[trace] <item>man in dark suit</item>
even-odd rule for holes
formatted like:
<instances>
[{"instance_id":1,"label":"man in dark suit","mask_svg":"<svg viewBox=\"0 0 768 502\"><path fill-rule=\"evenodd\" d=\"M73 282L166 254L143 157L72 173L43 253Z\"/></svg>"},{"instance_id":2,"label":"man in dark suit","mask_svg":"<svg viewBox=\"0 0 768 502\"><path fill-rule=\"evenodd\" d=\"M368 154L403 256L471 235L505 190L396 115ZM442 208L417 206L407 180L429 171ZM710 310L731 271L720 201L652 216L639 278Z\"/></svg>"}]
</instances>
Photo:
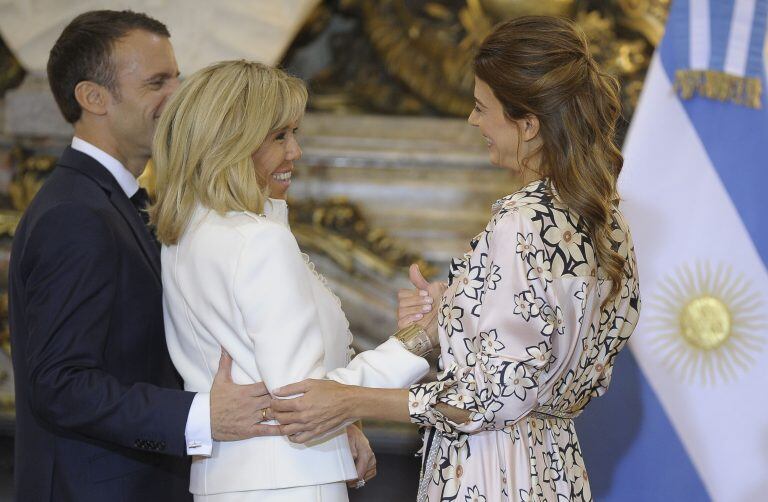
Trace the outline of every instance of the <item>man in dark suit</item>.
<instances>
[{"instance_id":1,"label":"man in dark suit","mask_svg":"<svg viewBox=\"0 0 768 502\"><path fill-rule=\"evenodd\" d=\"M140 212L147 197L136 181L150 156L153 127L166 101L178 85L178 69L165 25L135 12L95 11L80 15L67 26L51 51L47 70L52 91L65 118L74 125L75 137L22 218L14 239L10 267L10 317L17 406L15 484L18 501L171 501L192 499L188 493L189 455L210 455L212 439L229 440L278 433L277 427L258 424L269 400L263 385L236 386L229 377L231 362L224 355L210 394L184 392L170 359L164 339L159 249Z\"/></svg>"}]
</instances>

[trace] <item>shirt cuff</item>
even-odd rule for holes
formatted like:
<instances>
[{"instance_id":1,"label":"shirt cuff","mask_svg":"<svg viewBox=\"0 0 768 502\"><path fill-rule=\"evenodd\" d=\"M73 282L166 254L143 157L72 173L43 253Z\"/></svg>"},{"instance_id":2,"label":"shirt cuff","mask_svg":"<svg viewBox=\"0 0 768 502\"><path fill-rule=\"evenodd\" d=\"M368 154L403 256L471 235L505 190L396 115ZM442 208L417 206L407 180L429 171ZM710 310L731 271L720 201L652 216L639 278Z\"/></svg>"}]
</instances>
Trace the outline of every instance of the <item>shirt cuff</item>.
<instances>
[{"instance_id":1,"label":"shirt cuff","mask_svg":"<svg viewBox=\"0 0 768 502\"><path fill-rule=\"evenodd\" d=\"M186 449L187 455L204 456L210 456L212 451L212 435L210 419L210 394L206 393L197 393L193 399L189 412L185 429Z\"/></svg>"}]
</instances>

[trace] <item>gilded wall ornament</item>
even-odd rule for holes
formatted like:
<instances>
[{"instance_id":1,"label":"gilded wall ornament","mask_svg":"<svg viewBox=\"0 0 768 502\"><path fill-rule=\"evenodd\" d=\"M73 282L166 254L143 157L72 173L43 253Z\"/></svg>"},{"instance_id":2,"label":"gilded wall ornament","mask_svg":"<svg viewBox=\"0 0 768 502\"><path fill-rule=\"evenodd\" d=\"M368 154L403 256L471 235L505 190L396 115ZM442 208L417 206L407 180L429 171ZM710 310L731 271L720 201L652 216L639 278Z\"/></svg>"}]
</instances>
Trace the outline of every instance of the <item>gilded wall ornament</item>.
<instances>
[{"instance_id":1,"label":"gilded wall ornament","mask_svg":"<svg viewBox=\"0 0 768 502\"><path fill-rule=\"evenodd\" d=\"M472 105L472 79L471 62L474 51L496 23L509 18L530 14L561 15L573 18L586 33L593 54L605 69L621 80L625 113L627 120L634 109L654 47L661 39L670 0L617 0L599 1L577 0L450 0L436 1L402 0L347 0L340 3L339 14L359 19L360 29L341 35L335 44L334 60L328 69L320 73L315 80L312 106L322 110L378 112L400 114L435 114L466 116ZM314 25L314 33L321 31Z\"/></svg>"},{"instance_id":2,"label":"gilded wall ornament","mask_svg":"<svg viewBox=\"0 0 768 502\"><path fill-rule=\"evenodd\" d=\"M365 275L372 274L389 280L407 268L412 263L417 263L426 277L435 276L436 270L419 256L409 252L399 243L390 237L384 229L370 227L359 208L344 198L333 198L328 200L320 201L307 200L296 203L290 202L290 217L292 230L302 248L323 254L331 259L344 271L351 274Z\"/></svg>"},{"instance_id":3,"label":"gilded wall ornament","mask_svg":"<svg viewBox=\"0 0 768 502\"><path fill-rule=\"evenodd\" d=\"M10 154L14 174L8 189L8 193L14 211L23 212L39 189L47 176L55 166L57 157L49 155L32 155L18 147L13 149ZM14 235L11 233L3 232L3 235ZM10 229L3 227L3 231Z\"/></svg>"},{"instance_id":4,"label":"gilded wall ornament","mask_svg":"<svg viewBox=\"0 0 768 502\"><path fill-rule=\"evenodd\" d=\"M6 44L4 40L0 36L0 98L4 95L7 90L15 87L24 79L25 72L21 65Z\"/></svg>"}]
</instances>

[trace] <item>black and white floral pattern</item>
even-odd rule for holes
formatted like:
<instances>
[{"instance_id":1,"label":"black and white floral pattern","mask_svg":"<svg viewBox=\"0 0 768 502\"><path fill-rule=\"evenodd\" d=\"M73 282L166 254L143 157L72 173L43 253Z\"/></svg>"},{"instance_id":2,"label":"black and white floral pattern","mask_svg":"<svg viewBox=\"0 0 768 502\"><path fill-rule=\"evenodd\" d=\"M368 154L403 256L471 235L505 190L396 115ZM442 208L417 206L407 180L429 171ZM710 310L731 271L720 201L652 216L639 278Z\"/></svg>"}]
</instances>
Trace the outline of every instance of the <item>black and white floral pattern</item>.
<instances>
[{"instance_id":1,"label":"black and white floral pattern","mask_svg":"<svg viewBox=\"0 0 768 502\"><path fill-rule=\"evenodd\" d=\"M597 267L591 240L579 218L561 204L546 180L540 180L496 202L486 230L470 241L471 252L451 262L449 284L438 317L441 345L441 371L437 381L411 386L409 403L412 420L426 427L430 438L439 430L434 471L424 474L429 501L440 501L553 501L592 500L588 477L571 416L578 414L591 399L606 392L616 354L624 347L637 321L640 305L636 264L629 230L619 210L614 211L611 236L614 249L626 259L625 275L618 297L602 305L612 286ZM451 422L434 407L440 402L469 412L470 419L461 425Z\"/></svg>"}]
</instances>

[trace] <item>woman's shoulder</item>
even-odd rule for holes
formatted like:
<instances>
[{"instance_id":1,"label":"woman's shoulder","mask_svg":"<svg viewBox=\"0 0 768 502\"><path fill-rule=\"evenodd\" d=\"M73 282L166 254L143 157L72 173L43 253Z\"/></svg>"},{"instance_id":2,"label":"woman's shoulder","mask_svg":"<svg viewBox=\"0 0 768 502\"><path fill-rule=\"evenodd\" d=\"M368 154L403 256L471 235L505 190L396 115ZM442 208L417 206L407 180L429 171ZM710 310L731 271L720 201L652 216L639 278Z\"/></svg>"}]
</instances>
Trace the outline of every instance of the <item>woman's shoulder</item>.
<instances>
[{"instance_id":1,"label":"woman's shoulder","mask_svg":"<svg viewBox=\"0 0 768 502\"><path fill-rule=\"evenodd\" d=\"M551 207L555 202L548 187L547 179L543 179L529 183L516 191L496 201L492 206L492 212L495 214L500 213L502 215L509 212L515 212L521 208L532 208L541 210L547 207Z\"/></svg>"},{"instance_id":2,"label":"woman's shoulder","mask_svg":"<svg viewBox=\"0 0 768 502\"><path fill-rule=\"evenodd\" d=\"M575 276L590 275L595 268L596 263L591 239L580 217L566 207L562 202L558 200L554 191L544 179L528 185L501 200L487 229L490 233L489 244L503 240L505 243L514 245L521 257L531 254L539 260L550 263L552 269L558 271L557 276Z\"/></svg>"},{"instance_id":3,"label":"woman's shoulder","mask_svg":"<svg viewBox=\"0 0 768 502\"><path fill-rule=\"evenodd\" d=\"M543 236L551 227L561 228L570 235L575 233L587 234L578 216L567 208L557 197L554 190L546 179L533 182L513 193L497 201L493 206L493 216L489 225L498 229L508 229L513 230L522 226Z\"/></svg>"},{"instance_id":4,"label":"woman's shoulder","mask_svg":"<svg viewBox=\"0 0 768 502\"><path fill-rule=\"evenodd\" d=\"M228 242L236 241L243 245L264 248L277 245L290 245L295 243L295 239L289 228L269 219L265 215L246 211L230 211L223 214L210 209L204 209L199 216L193 220L190 230L200 238L208 240L219 245L224 245Z\"/></svg>"},{"instance_id":5,"label":"woman's shoulder","mask_svg":"<svg viewBox=\"0 0 768 502\"><path fill-rule=\"evenodd\" d=\"M567 217L571 220L578 220L577 216L571 212L557 197L556 192L547 178L532 182L516 191L500 199L493 204L492 211L495 220L512 219L519 216L524 220L529 220L540 225L554 219L556 213L558 217Z\"/></svg>"}]
</instances>

